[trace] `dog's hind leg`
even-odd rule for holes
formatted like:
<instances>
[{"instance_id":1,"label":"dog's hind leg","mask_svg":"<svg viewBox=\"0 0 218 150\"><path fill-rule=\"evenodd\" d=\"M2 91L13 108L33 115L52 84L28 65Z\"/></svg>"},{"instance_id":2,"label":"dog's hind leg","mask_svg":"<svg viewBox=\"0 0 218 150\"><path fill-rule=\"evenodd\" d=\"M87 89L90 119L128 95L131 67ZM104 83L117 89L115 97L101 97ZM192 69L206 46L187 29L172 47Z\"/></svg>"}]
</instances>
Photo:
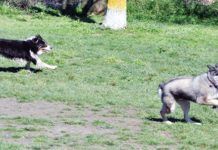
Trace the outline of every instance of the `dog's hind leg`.
<instances>
[{"instance_id":1,"label":"dog's hind leg","mask_svg":"<svg viewBox=\"0 0 218 150\"><path fill-rule=\"evenodd\" d=\"M32 62L28 61L25 66L26 69L29 70L30 70L30 63Z\"/></svg>"},{"instance_id":2,"label":"dog's hind leg","mask_svg":"<svg viewBox=\"0 0 218 150\"><path fill-rule=\"evenodd\" d=\"M162 108L160 112L160 114L162 118L164 123L171 124L173 123L167 119L166 114L168 114L174 111L176 106L176 104L174 98L171 96L163 96L162 99L162 104L163 102Z\"/></svg>"},{"instance_id":3,"label":"dog's hind leg","mask_svg":"<svg viewBox=\"0 0 218 150\"><path fill-rule=\"evenodd\" d=\"M167 112L168 109L166 105L167 104L162 104L162 108L161 109L160 114L163 120L163 122L169 121L168 120L166 116L166 115L168 111Z\"/></svg>"}]
</instances>

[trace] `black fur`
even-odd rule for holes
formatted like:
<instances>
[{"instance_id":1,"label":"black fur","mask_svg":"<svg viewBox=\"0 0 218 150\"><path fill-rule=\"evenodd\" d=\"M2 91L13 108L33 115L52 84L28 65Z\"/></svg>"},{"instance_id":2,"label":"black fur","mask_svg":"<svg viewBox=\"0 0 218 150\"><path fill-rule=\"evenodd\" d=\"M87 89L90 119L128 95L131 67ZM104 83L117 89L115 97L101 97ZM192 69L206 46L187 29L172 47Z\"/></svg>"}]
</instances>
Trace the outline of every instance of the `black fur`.
<instances>
[{"instance_id":1,"label":"black fur","mask_svg":"<svg viewBox=\"0 0 218 150\"><path fill-rule=\"evenodd\" d=\"M0 54L5 57L11 59L20 58L18 59L23 59L25 60L33 63L36 64L36 60L35 59L31 57L30 51L32 51L35 55L41 49L39 48L45 47L47 46L43 39L42 39L40 35L37 35L32 39L24 41L18 40L12 40L4 39L0 39Z\"/></svg>"},{"instance_id":2,"label":"black fur","mask_svg":"<svg viewBox=\"0 0 218 150\"><path fill-rule=\"evenodd\" d=\"M196 98L194 94L192 94L185 92L181 90L176 90L178 91L170 91L170 92L174 97L176 100L187 100L194 101L195 103L196 99Z\"/></svg>"},{"instance_id":3,"label":"black fur","mask_svg":"<svg viewBox=\"0 0 218 150\"><path fill-rule=\"evenodd\" d=\"M36 54L37 52L37 46L36 48L32 41L24 41L12 40L0 39L0 54L5 57L12 59L17 58L24 59L28 61L33 62L35 64L36 64L36 60L30 56L30 50L34 53Z\"/></svg>"}]
</instances>

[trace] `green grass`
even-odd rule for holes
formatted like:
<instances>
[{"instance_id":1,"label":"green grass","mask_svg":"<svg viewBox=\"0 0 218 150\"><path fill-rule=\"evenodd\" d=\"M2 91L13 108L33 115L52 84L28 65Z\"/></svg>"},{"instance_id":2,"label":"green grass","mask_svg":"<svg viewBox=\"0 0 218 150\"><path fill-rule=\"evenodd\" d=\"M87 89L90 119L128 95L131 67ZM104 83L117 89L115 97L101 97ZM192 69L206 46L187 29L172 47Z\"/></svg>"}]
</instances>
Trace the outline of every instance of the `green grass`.
<instances>
[{"instance_id":1,"label":"green grass","mask_svg":"<svg viewBox=\"0 0 218 150\"><path fill-rule=\"evenodd\" d=\"M72 125L79 125L84 126L86 124L86 120L83 120L76 118L71 119L73 118L66 118L68 119L64 119L63 121L65 124Z\"/></svg>"},{"instance_id":2,"label":"green grass","mask_svg":"<svg viewBox=\"0 0 218 150\"><path fill-rule=\"evenodd\" d=\"M46 70L36 73L30 73L26 71L21 71L17 73L4 72L0 72L0 96L3 98L10 97L14 97L21 101L43 100L64 102L79 105L89 105L93 107L103 108L106 106L110 108L125 108L129 106L136 108L139 116L144 123L141 131L137 134L133 134L127 131L121 130L117 135L121 138L115 139L109 139L103 135L92 135L79 139L83 141L84 145L78 146L77 139L71 135L57 140L57 144L63 142L63 144L72 142L71 145L76 145L81 149L94 143L100 147L113 148L119 149L122 145L120 143L125 143L127 149L134 149L134 146L128 146L127 140L136 141L143 149L156 148L206 149L217 149L218 145L216 141L218 133L217 127L218 119L218 113L209 107L193 104L191 107L190 115L202 121L203 125L199 126L178 122L171 126L148 120L151 118L160 118L159 111L161 104L159 97L157 95L157 88L159 83L175 76L192 75L197 75L207 71L206 64L217 64L218 36L218 30L217 26L193 25L182 25L168 24L150 21L144 22L140 22L136 21L130 22L127 29L121 31L101 30L98 24L90 24L78 21L65 17L39 16L18 14L14 15L5 14L0 16L0 38L23 39L36 34L41 34L54 48L54 52L42 55L42 61L59 66L56 70ZM48 137L40 136L35 139L35 149L39 149L41 144L49 144L44 148L48 148L52 140ZM1 67L14 67L18 65L15 62L0 58ZM41 120L29 120L24 118L19 121L25 123L40 124ZM84 126L83 118L78 120L68 120L67 124L81 124ZM16 149L16 145L0 143L0 148ZM171 116L177 118L182 118L182 114L179 107ZM93 125L109 126L103 122L98 122ZM100 22L102 18L93 18ZM16 138L19 138L19 133L17 133ZM165 132L170 135L165 136Z\"/></svg>"},{"instance_id":3,"label":"green grass","mask_svg":"<svg viewBox=\"0 0 218 150\"><path fill-rule=\"evenodd\" d=\"M105 128L108 129L113 128L112 125L111 125L108 123L104 121L98 120L94 120L96 121L93 121L92 125L93 123L93 125L101 128Z\"/></svg>"},{"instance_id":4,"label":"green grass","mask_svg":"<svg viewBox=\"0 0 218 150\"><path fill-rule=\"evenodd\" d=\"M13 144L5 143L0 142L0 149L5 149L16 150L20 150L23 148L18 146L20 145L17 145Z\"/></svg>"}]
</instances>

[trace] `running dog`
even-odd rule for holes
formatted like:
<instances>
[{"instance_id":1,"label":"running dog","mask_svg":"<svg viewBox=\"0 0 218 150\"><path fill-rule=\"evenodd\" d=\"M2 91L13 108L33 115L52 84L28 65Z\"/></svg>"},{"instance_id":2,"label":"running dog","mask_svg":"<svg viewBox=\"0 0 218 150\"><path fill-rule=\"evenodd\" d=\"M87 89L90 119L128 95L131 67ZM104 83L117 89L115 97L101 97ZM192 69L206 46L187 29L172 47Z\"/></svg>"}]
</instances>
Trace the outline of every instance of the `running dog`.
<instances>
[{"instance_id":1,"label":"running dog","mask_svg":"<svg viewBox=\"0 0 218 150\"><path fill-rule=\"evenodd\" d=\"M178 103L181 107L183 111L185 121L191 123L195 123L189 117L190 101L200 104L205 105L210 105L216 107L218 106L218 63L214 66L208 65L208 72L207 72L195 77L185 77L175 78L165 83L160 84L159 87L159 96L161 97L162 103L162 108L160 112L160 114L164 122L168 124L169 124L173 123L167 120L166 114L172 113L175 109L176 107L176 103Z\"/></svg>"},{"instance_id":2,"label":"running dog","mask_svg":"<svg viewBox=\"0 0 218 150\"><path fill-rule=\"evenodd\" d=\"M58 66L49 65L41 61L39 57L42 53L47 52L51 50L51 46L48 45L45 41L40 35L36 35L36 36L31 37L26 40L14 40L4 39L0 39L0 55L10 59L21 59L27 62L25 67L28 69L30 69L30 63L32 63L36 65L38 69L46 68L50 69L54 69Z\"/></svg>"}]
</instances>

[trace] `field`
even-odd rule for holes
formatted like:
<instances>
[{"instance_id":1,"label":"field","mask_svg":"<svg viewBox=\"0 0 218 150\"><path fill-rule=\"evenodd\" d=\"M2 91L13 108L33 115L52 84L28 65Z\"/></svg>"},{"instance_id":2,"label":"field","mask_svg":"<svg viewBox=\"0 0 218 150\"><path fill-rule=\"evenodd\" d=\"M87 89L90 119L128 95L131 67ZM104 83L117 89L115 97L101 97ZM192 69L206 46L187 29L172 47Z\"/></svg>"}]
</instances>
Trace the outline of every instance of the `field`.
<instances>
[{"instance_id":1,"label":"field","mask_svg":"<svg viewBox=\"0 0 218 150\"><path fill-rule=\"evenodd\" d=\"M190 116L203 124L201 126L184 123L182 119L183 115L179 106L170 117L175 121L174 125L161 124L159 114L161 102L157 94L157 90L159 83L176 76L197 75L207 71L206 65L218 63L218 30L217 26L203 25L182 25L162 23L151 21L143 22L135 21L129 22L127 29L120 31L102 30L99 24L103 18L94 17L95 23L89 23L72 19L67 17L58 17L45 15L1 14L0 19L0 38L24 39L35 34L39 34L47 40L54 48L53 52L43 55L41 60L59 67L55 70L46 70L31 72L15 67L22 66L13 61L0 57L0 94L1 100L0 107L0 149L217 149L218 145L216 141L218 137L218 112L210 107L191 104Z\"/></svg>"}]
</instances>

